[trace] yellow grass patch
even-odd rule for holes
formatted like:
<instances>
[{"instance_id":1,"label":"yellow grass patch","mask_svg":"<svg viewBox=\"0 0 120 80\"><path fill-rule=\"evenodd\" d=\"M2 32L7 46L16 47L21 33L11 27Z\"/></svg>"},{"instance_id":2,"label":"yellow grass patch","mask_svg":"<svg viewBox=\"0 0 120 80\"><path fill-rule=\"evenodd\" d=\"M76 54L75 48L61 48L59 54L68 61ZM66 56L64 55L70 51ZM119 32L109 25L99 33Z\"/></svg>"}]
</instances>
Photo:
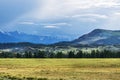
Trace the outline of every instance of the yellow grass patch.
<instances>
[{"instance_id":1,"label":"yellow grass patch","mask_svg":"<svg viewBox=\"0 0 120 80\"><path fill-rule=\"evenodd\" d=\"M120 59L0 59L0 80L8 78L12 80L12 79L17 80L19 79L24 80L119 80L120 76Z\"/></svg>"}]
</instances>

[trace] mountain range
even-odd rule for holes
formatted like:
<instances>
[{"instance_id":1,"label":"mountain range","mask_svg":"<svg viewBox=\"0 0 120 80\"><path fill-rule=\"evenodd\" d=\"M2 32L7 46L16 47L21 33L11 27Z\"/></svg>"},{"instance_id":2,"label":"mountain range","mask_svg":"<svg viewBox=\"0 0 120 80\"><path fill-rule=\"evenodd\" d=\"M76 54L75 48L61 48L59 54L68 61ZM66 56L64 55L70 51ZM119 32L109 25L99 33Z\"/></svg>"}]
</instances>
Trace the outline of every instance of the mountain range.
<instances>
[{"instance_id":1,"label":"mountain range","mask_svg":"<svg viewBox=\"0 0 120 80\"><path fill-rule=\"evenodd\" d=\"M56 36L57 37L49 36L44 36L34 35L23 33L16 31L12 32L8 32L0 31L0 43L20 43L18 42L22 43L20 42L26 42L38 44L50 44L62 41L69 41L69 37L65 36L60 36L62 37Z\"/></svg>"},{"instance_id":2,"label":"mountain range","mask_svg":"<svg viewBox=\"0 0 120 80\"><path fill-rule=\"evenodd\" d=\"M100 29L96 29L87 34L85 34L77 39L76 39L72 41L64 42L57 43L54 45L65 45L69 46L67 45L76 46L91 45L116 45L120 44L120 30L110 30Z\"/></svg>"},{"instance_id":3,"label":"mountain range","mask_svg":"<svg viewBox=\"0 0 120 80\"><path fill-rule=\"evenodd\" d=\"M27 42L39 44L51 44L56 43L53 45L94 45L92 44L97 45L109 45L120 44L120 30L110 30L100 29L96 29L92 31L91 32L80 37L79 38L72 41L68 41L70 40L66 37L61 37L63 36L59 37L45 36L32 35L23 33L16 32L18 31L12 32L6 32L0 31L0 43L10 43L23 42ZM67 41L65 42L60 42L62 41Z\"/></svg>"}]
</instances>

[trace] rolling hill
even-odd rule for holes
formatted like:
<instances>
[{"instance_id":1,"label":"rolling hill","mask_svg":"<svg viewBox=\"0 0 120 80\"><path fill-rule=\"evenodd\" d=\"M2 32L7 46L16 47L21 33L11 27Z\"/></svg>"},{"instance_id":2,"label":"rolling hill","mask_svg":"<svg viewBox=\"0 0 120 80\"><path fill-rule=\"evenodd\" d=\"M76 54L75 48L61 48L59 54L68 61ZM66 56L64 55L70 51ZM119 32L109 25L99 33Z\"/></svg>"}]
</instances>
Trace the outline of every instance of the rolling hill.
<instances>
[{"instance_id":1,"label":"rolling hill","mask_svg":"<svg viewBox=\"0 0 120 80\"><path fill-rule=\"evenodd\" d=\"M74 44L91 45L93 44L102 45L109 45L120 44L120 30L108 30L100 29L96 29L91 32L82 36L77 39L72 41L71 43Z\"/></svg>"}]
</instances>

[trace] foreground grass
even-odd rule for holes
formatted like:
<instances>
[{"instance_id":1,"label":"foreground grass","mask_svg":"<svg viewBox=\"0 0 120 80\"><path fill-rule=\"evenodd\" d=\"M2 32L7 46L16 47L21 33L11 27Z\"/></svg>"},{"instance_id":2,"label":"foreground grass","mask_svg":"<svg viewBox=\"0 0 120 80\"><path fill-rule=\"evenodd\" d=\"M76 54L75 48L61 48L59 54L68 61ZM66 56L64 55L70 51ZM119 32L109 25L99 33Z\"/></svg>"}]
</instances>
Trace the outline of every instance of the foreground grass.
<instances>
[{"instance_id":1,"label":"foreground grass","mask_svg":"<svg viewBox=\"0 0 120 80\"><path fill-rule=\"evenodd\" d=\"M0 80L34 80L120 80L120 59L0 59Z\"/></svg>"}]
</instances>

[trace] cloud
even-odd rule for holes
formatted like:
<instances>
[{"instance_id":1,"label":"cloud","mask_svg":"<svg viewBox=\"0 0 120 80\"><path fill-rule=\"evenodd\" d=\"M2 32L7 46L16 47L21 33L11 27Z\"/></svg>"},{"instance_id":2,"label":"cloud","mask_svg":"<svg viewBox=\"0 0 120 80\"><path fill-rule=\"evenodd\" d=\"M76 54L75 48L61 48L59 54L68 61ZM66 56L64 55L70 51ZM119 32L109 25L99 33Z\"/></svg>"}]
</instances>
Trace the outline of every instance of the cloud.
<instances>
[{"instance_id":1,"label":"cloud","mask_svg":"<svg viewBox=\"0 0 120 80\"><path fill-rule=\"evenodd\" d=\"M54 26L50 25L51 26L44 26L44 28L51 29L55 29L60 28L58 26Z\"/></svg>"},{"instance_id":2,"label":"cloud","mask_svg":"<svg viewBox=\"0 0 120 80\"><path fill-rule=\"evenodd\" d=\"M115 11L114 16L119 16L120 18L120 12L116 12Z\"/></svg>"},{"instance_id":3,"label":"cloud","mask_svg":"<svg viewBox=\"0 0 120 80\"><path fill-rule=\"evenodd\" d=\"M71 26L71 24L67 23L63 22L65 23L49 23L39 24L45 26L47 25L56 26Z\"/></svg>"},{"instance_id":4,"label":"cloud","mask_svg":"<svg viewBox=\"0 0 120 80\"><path fill-rule=\"evenodd\" d=\"M37 25L37 24L33 22L26 21L24 22L19 22L19 24L28 25Z\"/></svg>"},{"instance_id":5,"label":"cloud","mask_svg":"<svg viewBox=\"0 0 120 80\"><path fill-rule=\"evenodd\" d=\"M42 1L42 2L43 4L38 6L36 9L31 12L31 13L27 16L35 19L47 19L45 20L52 19L60 19L65 17L66 16L73 15L77 13L80 13L85 11L86 13L87 9L89 11L93 11L99 8L112 8L119 7L120 5L120 1L118 0L91 0L93 1L89 0L46 0ZM95 16L99 17L99 15L97 15ZM40 3L41 3L41 1L39 2Z\"/></svg>"},{"instance_id":6,"label":"cloud","mask_svg":"<svg viewBox=\"0 0 120 80\"><path fill-rule=\"evenodd\" d=\"M99 14L81 14L77 15L70 16L73 18L81 18L79 17L85 18L83 17L87 18L85 17L89 18L87 17L91 18L89 17L93 18L97 18L104 19L108 18L108 16Z\"/></svg>"},{"instance_id":7,"label":"cloud","mask_svg":"<svg viewBox=\"0 0 120 80\"><path fill-rule=\"evenodd\" d=\"M68 16L68 18L77 19L84 22L95 22L101 19L104 19L102 20L107 19L108 19L109 16L101 14L97 14L91 13L93 14L87 13L85 14L79 14L71 16Z\"/></svg>"},{"instance_id":8,"label":"cloud","mask_svg":"<svg viewBox=\"0 0 120 80\"><path fill-rule=\"evenodd\" d=\"M66 26L64 25L69 26L72 24L66 23L55 23L50 25L59 26Z\"/></svg>"},{"instance_id":9,"label":"cloud","mask_svg":"<svg viewBox=\"0 0 120 80\"><path fill-rule=\"evenodd\" d=\"M120 23L119 25L120 21L119 23L120 19L120 12L113 12L115 13L111 14L109 18L103 26L102 28L116 30L120 30Z\"/></svg>"},{"instance_id":10,"label":"cloud","mask_svg":"<svg viewBox=\"0 0 120 80\"><path fill-rule=\"evenodd\" d=\"M3 16L7 18L13 18L13 17L15 18L11 20L11 19L6 23L7 25L3 27L5 30L13 30L18 29L23 31L26 32L26 30L24 30L25 27L25 29L29 28L29 32L28 30L27 32L31 33L33 31L41 33L43 32L41 31L48 30L49 33L49 29L53 31L56 31L56 29L62 32L71 33L75 34L76 33L80 33L89 32L87 31L100 27L98 28L115 29L120 29L119 27L120 13L120 0L32 0L29 4L29 0L27 0L24 6L20 4L18 5L17 5L18 3L11 8L7 9L3 14L5 13L8 15L7 11L10 10L9 12L11 12L11 9L13 10L14 14L10 13L11 16L5 16L3 15L0 16L2 17ZM22 9L25 7L27 2L29 7L24 10ZM33 6L32 2L36 2L34 3L34 7L32 8L29 6ZM12 16L17 13L16 12L20 15ZM24 0L22 0L22 2L20 3L24 3ZM3 19L1 18L1 20L3 21L4 17ZM0 15L2 12L1 10L0 13L1 11ZM2 10L2 7L0 9ZM47 33L47 31L46 32L43 33ZM15 9L15 13L14 11ZM19 7L20 6L22 7ZM68 27L69 26L71 27Z\"/></svg>"},{"instance_id":11,"label":"cloud","mask_svg":"<svg viewBox=\"0 0 120 80\"><path fill-rule=\"evenodd\" d=\"M90 18L94 18L96 19L91 19L92 21L96 21L94 20L97 19L103 19L107 18L107 16L103 14L98 14L102 11L99 9L110 8L115 8L120 6L120 1L118 0L91 0L93 1L89 0L35 0L36 3L37 1L36 7L33 8L35 9L31 9L31 11L26 12L28 13L23 14L24 19L29 19L41 21L54 21L60 19L65 19L67 15L68 16L77 17L83 17L81 18L85 20L87 16L88 17L89 17L88 20L90 20L90 19L89 15L90 16L92 17ZM103 13L105 13L109 14L109 10L108 12L104 11ZM97 10L97 14L96 12Z\"/></svg>"},{"instance_id":12,"label":"cloud","mask_svg":"<svg viewBox=\"0 0 120 80\"><path fill-rule=\"evenodd\" d=\"M72 26L72 24L66 23L44 23L39 25L43 26L44 28L51 29L59 29L57 28L61 29L59 28L63 29L64 27L64 29L70 26Z\"/></svg>"}]
</instances>

